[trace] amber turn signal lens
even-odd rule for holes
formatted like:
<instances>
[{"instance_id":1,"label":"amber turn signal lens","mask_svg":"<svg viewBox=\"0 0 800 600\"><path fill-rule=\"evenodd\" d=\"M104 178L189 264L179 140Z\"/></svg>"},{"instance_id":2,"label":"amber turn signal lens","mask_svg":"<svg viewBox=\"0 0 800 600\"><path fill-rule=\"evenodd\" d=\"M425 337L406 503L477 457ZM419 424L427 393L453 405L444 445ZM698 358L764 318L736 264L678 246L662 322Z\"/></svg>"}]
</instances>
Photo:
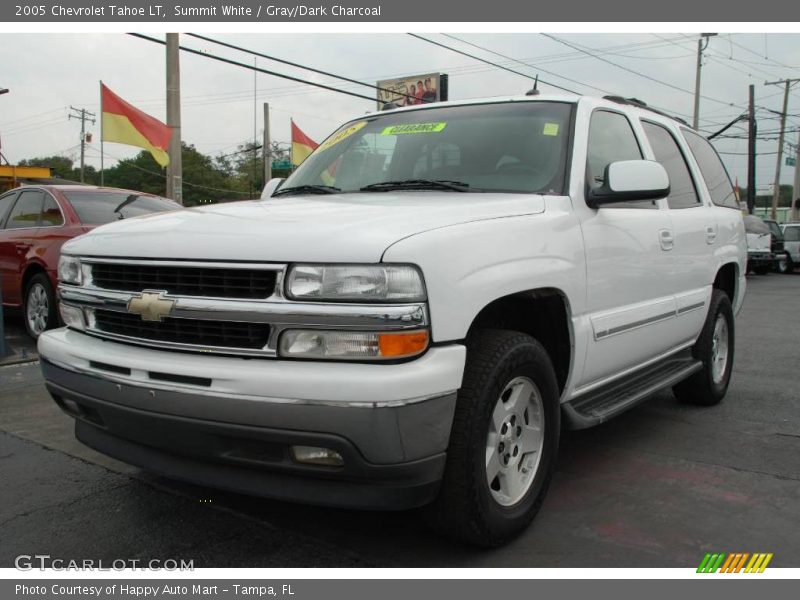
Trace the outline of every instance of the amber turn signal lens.
<instances>
[{"instance_id":1,"label":"amber turn signal lens","mask_svg":"<svg viewBox=\"0 0 800 600\"><path fill-rule=\"evenodd\" d=\"M379 334L379 353L382 358L399 358L411 356L421 353L427 348L429 341L429 335L427 331L413 331L415 332L391 333L385 333Z\"/></svg>"}]
</instances>

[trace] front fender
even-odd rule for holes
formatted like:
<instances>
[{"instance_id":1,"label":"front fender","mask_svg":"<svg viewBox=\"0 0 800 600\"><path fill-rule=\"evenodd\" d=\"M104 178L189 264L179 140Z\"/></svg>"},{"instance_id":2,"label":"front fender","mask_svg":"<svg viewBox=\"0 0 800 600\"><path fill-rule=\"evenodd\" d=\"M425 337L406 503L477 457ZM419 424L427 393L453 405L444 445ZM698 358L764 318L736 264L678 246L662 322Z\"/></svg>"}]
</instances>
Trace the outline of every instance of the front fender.
<instances>
[{"instance_id":1,"label":"front fender","mask_svg":"<svg viewBox=\"0 0 800 600\"><path fill-rule=\"evenodd\" d=\"M475 318L483 308L495 300L515 293L542 288L553 288L561 291L567 299L574 318L585 311L585 261L579 224L570 209L568 198L554 198L545 213L485 220L446 227L408 237L390 246L383 255L384 262L409 262L419 265L425 277L430 307L433 341L438 342L464 339Z\"/></svg>"}]
</instances>

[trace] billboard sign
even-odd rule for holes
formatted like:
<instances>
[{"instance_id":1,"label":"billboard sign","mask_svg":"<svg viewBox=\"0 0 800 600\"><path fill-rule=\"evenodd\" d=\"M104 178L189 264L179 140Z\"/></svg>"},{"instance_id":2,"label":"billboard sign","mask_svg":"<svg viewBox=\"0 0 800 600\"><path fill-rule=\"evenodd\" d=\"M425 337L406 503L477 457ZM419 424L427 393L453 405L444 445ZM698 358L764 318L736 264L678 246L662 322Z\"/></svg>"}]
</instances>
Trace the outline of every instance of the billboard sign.
<instances>
[{"instance_id":1,"label":"billboard sign","mask_svg":"<svg viewBox=\"0 0 800 600\"><path fill-rule=\"evenodd\" d=\"M407 106L448 100L448 78L446 74L430 73L395 79L377 81L378 93L378 110Z\"/></svg>"}]
</instances>

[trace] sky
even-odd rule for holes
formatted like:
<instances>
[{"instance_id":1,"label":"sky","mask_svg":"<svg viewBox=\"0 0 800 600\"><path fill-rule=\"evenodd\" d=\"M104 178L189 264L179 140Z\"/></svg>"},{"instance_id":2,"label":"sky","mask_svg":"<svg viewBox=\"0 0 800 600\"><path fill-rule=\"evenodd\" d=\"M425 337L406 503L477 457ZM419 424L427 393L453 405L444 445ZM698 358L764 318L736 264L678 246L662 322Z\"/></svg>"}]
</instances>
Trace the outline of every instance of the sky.
<instances>
[{"instance_id":1,"label":"sky","mask_svg":"<svg viewBox=\"0 0 800 600\"><path fill-rule=\"evenodd\" d=\"M11 164L27 158L57 154L79 159L79 121L67 119L70 106L98 113L100 79L120 96L159 119L165 120L165 46L123 34L1 34L0 53L6 59L0 72L0 87L11 91L0 97L0 137L3 153ZM691 121L693 111L697 34L526 34L423 34L427 38L502 65L531 77L539 73L541 91L557 91L548 82L582 93L601 96L609 92L642 100ZM270 130L273 141L289 142L289 119L319 142L346 120L376 109L375 103L214 61L205 57L181 53L182 139L210 155L233 153L239 144L262 138L264 101L271 106ZM431 72L449 73L451 100L521 94L531 88L530 79L404 34L267 34L206 34L212 38L372 84L380 79ZM710 39L703 66L700 127L707 135L716 131L746 110L749 83L755 85L759 133L770 139L758 141L757 186L767 186L774 177L782 88L764 82L800 77L800 34L721 34ZM371 90L182 35L181 44L247 64L369 95ZM719 139L714 141L733 178L745 185L747 139ZM800 81L790 93L786 141L796 145L800 128ZM95 139L87 146L86 163L100 168L99 120L88 127ZM139 149L106 142L106 166L137 153ZM795 169L783 165L780 182L792 184ZM729 130L729 134L746 135L744 123Z\"/></svg>"}]
</instances>

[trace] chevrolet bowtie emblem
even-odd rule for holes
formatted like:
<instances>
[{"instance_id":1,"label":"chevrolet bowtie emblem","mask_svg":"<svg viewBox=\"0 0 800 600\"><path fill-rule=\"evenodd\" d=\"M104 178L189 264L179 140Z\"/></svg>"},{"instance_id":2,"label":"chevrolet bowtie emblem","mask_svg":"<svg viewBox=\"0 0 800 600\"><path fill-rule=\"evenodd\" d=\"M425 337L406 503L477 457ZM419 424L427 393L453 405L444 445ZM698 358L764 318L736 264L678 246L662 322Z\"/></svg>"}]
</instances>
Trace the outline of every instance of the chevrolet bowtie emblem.
<instances>
[{"instance_id":1,"label":"chevrolet bowtie emblem","mask_svg":"<svg viewBox=\"0 0 800 600\"><path fill-rule=\"evenodd\" d=\"M164 298L164 292L142 292L140 296L131 298L128 303L127 307L128 313L140 315L143 321L161 322L166 317L170 315L177 301Z\"/></svg>"}]
</instances>

